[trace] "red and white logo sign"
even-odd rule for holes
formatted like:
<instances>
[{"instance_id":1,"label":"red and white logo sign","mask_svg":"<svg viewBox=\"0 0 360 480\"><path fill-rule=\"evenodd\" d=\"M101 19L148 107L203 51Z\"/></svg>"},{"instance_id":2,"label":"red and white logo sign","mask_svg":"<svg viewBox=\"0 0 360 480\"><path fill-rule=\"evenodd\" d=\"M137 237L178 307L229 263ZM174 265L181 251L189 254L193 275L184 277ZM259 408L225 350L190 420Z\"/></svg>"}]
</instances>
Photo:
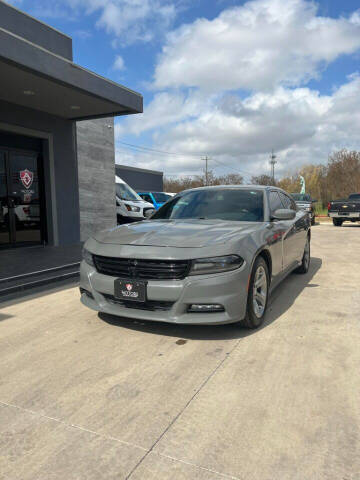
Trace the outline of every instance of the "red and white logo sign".
<instances>
[{"instance_id":1,"label":"red and white logo sign","mask_svg":"<svg viewBox=\"0 0 360 480\"><path fill-rule=\"evenodd\" d=\"M26 189L29 189L33 182L34 175L33 172L27 169L20 171L20 179L23 185Z\"/></svg>"},{"instance_id":2,"label":"red and white logo sign","mask_svg":"<svg viewBox=\"0 0 360 480\"><path fill-rule=\"evenodd\" d=\"M129 291L131 291L133 287L133 285L128 283L127 285L126 283L126 289Z\"/></svg>"}]
</instances>

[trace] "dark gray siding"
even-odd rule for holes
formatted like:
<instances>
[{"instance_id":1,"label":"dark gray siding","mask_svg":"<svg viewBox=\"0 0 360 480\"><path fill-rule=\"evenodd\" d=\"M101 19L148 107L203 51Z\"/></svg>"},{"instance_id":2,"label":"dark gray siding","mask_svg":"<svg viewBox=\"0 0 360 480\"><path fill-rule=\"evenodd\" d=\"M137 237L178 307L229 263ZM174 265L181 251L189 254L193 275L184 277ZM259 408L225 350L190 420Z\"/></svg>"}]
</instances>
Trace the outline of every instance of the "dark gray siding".
<instances>
[{"instance_id":1,"label":"dark gray siding","mask_svg":"<svg viewBox=\"0 0 360 480\"><path fill-rule=\"evenodd\" d=\"M75 127L72 122L64 120L30 109L0 101L0 122L16 127L22 127L48 133L53 135L55 195L56 203L54 219L51 191L49 148L48 142L44 140L44 165L46 206L49 244L53 244L55 239L54 232L56 228L53 222L57 223L58 243L62 245L78 243L80 238L79 197L77 166L75 143Z\"/></svg>"},{"instance_id":2,"label":"dark gray siding","mask_svg":"<svg viewBox=\"0 0 360 480\"><path fill-rule=\"evenodd\" d=\"M80 208L81 236L81 240L85 240L98 230L114 227L116 223L115 188L115 170L114 165L115 161L114 142L114 120L111 118L77 122L77 129L78 164L79 182Z\"/></svg>"},{"instance_id":3,"label":"dark gray siding","mask_svg":"<svg viewBox=\"0 0 360 480\"><path fill-rule=\"evenodd\" d=\"M119 165L115 166L117 175L121 178L137 192L144 191L163 191L163 173L150 170L142 169L138 168Z\"/></svg>"},{"instance_id":4,"label":"dark gray siding","mask_svg":"<svg viewBox=\"0 0 360 480\"><path fill-rule=\"evenodd\" d=\"M5 3L0 0L0 27L5 29L21 37L52 52L70 60L73 58L72 51L72 39L18 10Z\"/></svg>"}]
</instances>

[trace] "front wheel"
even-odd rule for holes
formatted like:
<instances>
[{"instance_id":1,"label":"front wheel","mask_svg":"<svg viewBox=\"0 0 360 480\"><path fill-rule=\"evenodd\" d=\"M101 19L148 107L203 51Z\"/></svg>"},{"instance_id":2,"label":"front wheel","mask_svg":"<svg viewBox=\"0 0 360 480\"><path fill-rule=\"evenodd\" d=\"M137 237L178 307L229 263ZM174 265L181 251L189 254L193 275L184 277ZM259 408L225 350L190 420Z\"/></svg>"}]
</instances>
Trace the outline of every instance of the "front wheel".
<instances>
[{"instance_id":1,"label":"front wheel","mask_svg":"<svg viewBox=\"0 0 360 480\"><path fill-rule=\"evenodd\" d=\"M246 327L252 329L258 328L263 323L267 308L269 292L269 274L268 267L265 261L262 257L258 257L255 262L250 278L248 294L246 318L241 323Z\"/></svg>"},{"instance_id":2,"label":"front wheel","mask_svg":"<svg viewBox=\"0 0 360 480\"><path fill-rule=\"evenodd\" d=\"M333 218L333 222L334 226L342 226L343 220L342 220L338 218Z\"/></svg>"}]
</instances>

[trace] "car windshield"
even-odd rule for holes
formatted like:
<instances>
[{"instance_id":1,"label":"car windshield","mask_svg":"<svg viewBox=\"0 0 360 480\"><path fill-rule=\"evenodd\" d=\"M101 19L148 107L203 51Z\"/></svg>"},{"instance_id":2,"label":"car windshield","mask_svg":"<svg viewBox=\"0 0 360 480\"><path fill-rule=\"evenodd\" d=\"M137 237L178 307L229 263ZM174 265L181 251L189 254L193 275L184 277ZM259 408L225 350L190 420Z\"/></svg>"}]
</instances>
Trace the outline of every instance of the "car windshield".
<instances>
[{"instance_id":1,"label":"car windshield","mask_svg":"<svg viewBox=\"0 0 360 480\"><path fill-rule=\"evenodd\" d=\"M190 191L174 198L161 207L152 217L153 220L164 219L174 220L187 219L216 219L230 221L243 221L260 222L264 221L263 194L263 190L231 188L222 189L211 189Z\"/></svg>"},{"instance_id":2,"label":"car windshield","mask_svg":"<svg viewBox=\"0 0 360 480\"><path fill-rule=\"evenodd\" d=\"M292 193L291 195L295 201L300 201L311 202L311 196L308 194Z\"/></svg>"},{"instance_id":3,"label":"car windshield","mask_svg":"<svg viewBox=\"0 0 360 480\"><path fill-rule=\"evenodd\" d=\"M116 183L116 196L120 198L121 200L136 201L141 200L141 199L137 194L137 193L130 188L127 184L123 183Z\"/></svg>"},{"instance_id":4,"label":"car windshield","mask_svg":"<svg viewBox=\"0 0 360 480\"><path fill-rule=\"evenodd\" d=\"M171 198L171 196L166 194L162 192L152 192L156 202L160 203L164 203Z\"/></svg>"}]
</instances>

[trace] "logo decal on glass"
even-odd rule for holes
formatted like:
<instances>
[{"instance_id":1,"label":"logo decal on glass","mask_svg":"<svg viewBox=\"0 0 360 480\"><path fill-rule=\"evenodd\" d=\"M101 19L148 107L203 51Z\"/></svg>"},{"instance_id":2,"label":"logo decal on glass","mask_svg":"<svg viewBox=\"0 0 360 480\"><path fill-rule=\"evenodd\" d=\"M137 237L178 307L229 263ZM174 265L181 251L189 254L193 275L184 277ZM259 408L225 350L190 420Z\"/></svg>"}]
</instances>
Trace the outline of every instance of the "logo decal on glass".
<instances>
[{"instance_id":1,"label":"logo decal on glass","mask_svg":"<svg viewBox=\"0 0 360 480\"><path fill-rule=\"evenodd\" d=\"M26 189L29 189L33 182L34 175L33 172L27 169L20 171L20 179L23 185Z\"/></svg>"}]
</instances>

